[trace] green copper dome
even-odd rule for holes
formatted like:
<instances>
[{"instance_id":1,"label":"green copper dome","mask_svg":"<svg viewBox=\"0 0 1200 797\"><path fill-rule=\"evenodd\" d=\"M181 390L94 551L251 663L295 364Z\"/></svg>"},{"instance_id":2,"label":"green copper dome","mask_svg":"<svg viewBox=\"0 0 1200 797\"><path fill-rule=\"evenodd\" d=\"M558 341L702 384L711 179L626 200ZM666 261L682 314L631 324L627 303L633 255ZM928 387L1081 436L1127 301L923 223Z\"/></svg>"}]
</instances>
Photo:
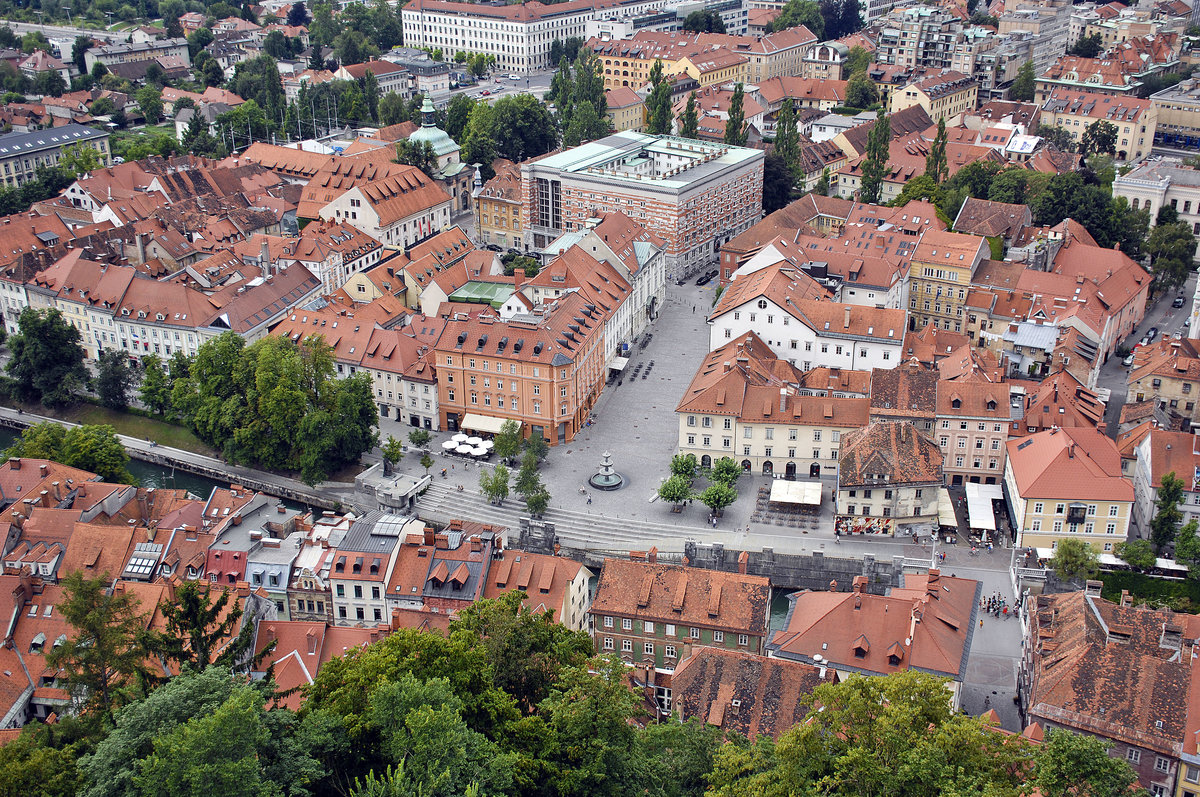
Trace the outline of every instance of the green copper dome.
<instances>
[{"instance_id":1,"label":"green copper dome","mask_svg":"<svg viewBox=\"0 0 1200 797\"><path fill-rule=\"evenodd\" d=\"M434 122L435 110L428 94L424 98L421 112L422 120L421 127L410 136L409 140L416 143L429 143L438 159L461 149L446 132L437 127Z\"/></svg>"}]
</instances>

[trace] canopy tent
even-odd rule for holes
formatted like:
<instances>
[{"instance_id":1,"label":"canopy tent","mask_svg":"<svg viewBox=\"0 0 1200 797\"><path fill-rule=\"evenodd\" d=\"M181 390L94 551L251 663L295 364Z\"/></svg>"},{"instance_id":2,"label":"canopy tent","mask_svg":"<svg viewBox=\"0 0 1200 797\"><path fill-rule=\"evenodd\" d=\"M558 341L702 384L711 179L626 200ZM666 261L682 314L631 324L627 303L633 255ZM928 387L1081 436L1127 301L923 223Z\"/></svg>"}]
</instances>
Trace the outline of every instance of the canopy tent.
<instances>
[{"instance_id":1,"label":"canopy tent","mask_svg":"<svg viewBox=\"0 0 1200 797\"><path fill-rule=\"evenodd\" d=\"M987 485L968 482L965 486L970 528L992 531L996 530L995 515L992 500L1003 500L1003 493L1000 485Z\"/></svg>"},{"instance_id":2,"label":"canopy tent","mask_svg":"<svg viewBox=\"0 0 1200 797\"><path fill-rule=\"evenodd\" d=\"M777 479L772 481L769 502L819 506L822 501L822 483L818 481L789 481L781 479Z\"/></svg>"},{"instance_id":3,"label":"canopy tent","mask_svg":"<svg viewBox=\"0 0 1200 797\"><path fill-rule=\"evenodd\" d=\"M460 426L464 429L496 435L501 433L501 428L507 419L481 415L470 413L466 413ZM514 421L520 427L521 421Z\"/></svg>"},{"instance_id":4,"label":"canopy tent","mask_svg":"<svg viewBox=\"0 0 1200 797\"><path fill-rule=\"evenodd\" d=\"M947 488L939 488L939 526L957 528L957 520L953 505L953 501Z\"/></svg>"},{"instance_id":5,"label":"canopy tent","mask_svg":"<svg viewBox=\"0 0 1200 797\"><path fill-rule=\"evenodd\" d=\"M612 364L609 366L610 370L619 372L624 370L627 366L629 362L629 358L619 356L614 358Z\"/></svg>"}]
</instances>

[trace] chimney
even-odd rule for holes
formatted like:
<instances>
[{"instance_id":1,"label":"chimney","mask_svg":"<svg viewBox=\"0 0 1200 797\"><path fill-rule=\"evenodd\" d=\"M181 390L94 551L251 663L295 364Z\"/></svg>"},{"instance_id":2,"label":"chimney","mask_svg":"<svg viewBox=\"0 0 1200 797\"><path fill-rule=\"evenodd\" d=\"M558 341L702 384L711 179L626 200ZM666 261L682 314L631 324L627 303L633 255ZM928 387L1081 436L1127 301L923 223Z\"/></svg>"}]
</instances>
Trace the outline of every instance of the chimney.
<instances>
[{"instance_id":1,"label":"chimney","mask_svg":"<svg viewBox=\"0 0 1200 797\"><path fill-rule=\"evenodd\" d=\"M9 459L10 469L13 471L19 471L21 468L21 459L18 457L10 457Z\"/></svg>"},{"instance_id":2,"label":"chimney","mask_svg":"<svg viewBox=\"0 0 1200 797\"><path fill-rule=\"evenodd\" d=\"M1124 607L1128 607L1132 606L1132 599L1130 594L1128 590L1122 590L1120 597L1120 606Z\"/></svg>"},{"instance_id":3,"label":"chimney","mask_svg":"<svg viewBox=\"0 0 1200 797\"><path fill-rule=\"evenodd\" d=\"M829 592L836 592L838 586L836 580L831 580L829 586Z\"/></svg>"},{"instance_id":4,"label":"chimney","mask_svg":"<svg viewBox=\"0 0 1200 797\"><path fill-rule=\"evenodd\" d=\"M427 526L424 530L424 545L429 546L435 546L435 533L433 528Z\"/></svg>"},{"instance_id":5,"label":"chimney","mask_svg":"<svg viewBox=\"0 0 1200 797\"><path fill-rule=\"evenodd\" d=\"M747 575L748 559L748 552L742 551L738 557L738 573L742 575Z\"/></svg>"},{"instance_id":6,"label":"chimney","mask_svg":"<svg viewBox=\"0 0 1200 797\"><path fill-rule=\"evenodd\" d=\"M851 310L849 306L844 308L844 329L849 329L850 323L851 314Z\"/></svg>"},{"instance_id":7,"label":"chimney","mask_svg":"<svg viewBox=\"0 0 1200 797\"><path fill-rule=\"evenodd\" d=\"M20 512L14 511L11 514L11 524L15 526L19 529L23 529L24 516Z\"/></svg>"},{"instance_id":8,"label":"chimney","mask_svg":"<svg viewBox=\"0 0 1200 797\"><path fill-rule=\"evenodd\" d=\"M658 551L656 546L652 546L648 552L646 558L647 562L652 564L656 563Z\"/></svg>"},{"instance_id":9,"label":"chimney","mask_svg":"<svg viewBox=\"0 0 1200 797\"><path fill-rule=\"evenodd\" d=\"M156 533L156 528L152 526L148 526L146 529L146 534L147 542L152 543L155 541Z\"/></svg>"},{"instance_id":10,"label":"chimney","mask_svg":"<svg viewBox=\"0 0 1200 797\"><path fill-rule=\"evenodd\" d=\"M62 500L61 494L60 483L59 481L53 481L51 485L55 501L57 502Z\"/></svg>"},{"instance_id":11,"label":"chimney","mask_svg":"<svg viewBox=\"0 0 1200 797\"><path fill-rule=\"evenodd\" d=\"M1067 446L1068 457L1072 459L1074 458L1074 443Z\"/></svg>"},{"instance_id":12,"label":"chimney","mask_svg":"<svg viewBox=\"0 0 1200 797\"><path fill-rule=\"evenodd\" d=\"M45 478L48 474L48 464L39 464L39 477Z\"/></svg>"},{"instance_id":13,"label":"chimney","mask_svg":"<svg viewBox=\"0 0 1200 797\"><path fill-rule=\"evenodd\" d=\"M269 244L267 238L264 236L261 241L260 260L260 266L262 270L262 276L265 280L270 274L270 263Z\"/></svg>"},{"instance_id":14,"label":"chimney","mask_svg":"<svg viewBox=\"0 0 1200 797\"><path fill-rule=\"evenodd\" d=\"M519 290L525 281L526 277L525 270L524 268L515 268L514 273L515 289Z\"/></svg>"},{"instance_id":15,"label":"chimney","mask_svg":"<svg viewBox=\"0 0 1200 797\"><path fill-rule=\"evenodd\" d=\"M862 594L865 590L867 582L867 577L864 575L858 575L853 578L852 583L852 592L858 594Z\"/></svg>"},{"instance_id":16,"label":"chimney","mask_svg":"<svg viewBox=\"0 0 1200 797\"><path fill-rule=\"evenodd\" d=\"M779 409L781 413L786 412L787 408L787 388L780 388L779 394L780 392Z\"/></svg>"},{"instance_id":17,"label":"chimney","mask_svg":"<svg viewBox=\"0 0 1200 797\"><path fill-rule=\"evenodd\" d=\"M39 494L39 505L43 507L50 507L49 496L49 490L41 490Z\"/></svg>"}]
</instances>

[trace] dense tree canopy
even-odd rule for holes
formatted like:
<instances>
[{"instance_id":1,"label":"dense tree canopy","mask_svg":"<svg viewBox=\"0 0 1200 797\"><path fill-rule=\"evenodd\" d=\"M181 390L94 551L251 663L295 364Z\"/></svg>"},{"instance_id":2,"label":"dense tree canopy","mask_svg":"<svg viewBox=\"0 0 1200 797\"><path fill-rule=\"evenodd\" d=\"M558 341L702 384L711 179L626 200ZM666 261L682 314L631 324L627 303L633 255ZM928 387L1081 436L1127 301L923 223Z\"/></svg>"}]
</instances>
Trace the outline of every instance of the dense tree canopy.
<instances>
[{"instance_id":1,"label":"dense tree canopy","mask_svg":"<svg viewBox=\"0 0 1200 797\"><path fill-rule=\"evenodd\" d=\"M107 482L122 483L133 483L134 479L126 468L130 459L111 426L85 425L68 427L54 421L46 421L27 428L5 452L4 457L24 457L49 460L98 474Z\"/></svg>"},{"instance_id":2,"label":"dense tree canopy","mask_svg":"<svg viewBox=\"0 0 1200 797\"><path fill-rule=\"evenodd\" d=\"M60 311L54 308L42 311L26 308L18 318L18 332L9 339L8 344L11 354L6 370L12 379L17 397L25 401L38 401L49 407L70 403L87 382L88 376L84 363L85 351L80 344L81 336L78 329L65 321Z\"/></svg>"},{"instance_id":3,"label":"dense tree canopy","mask_svg":"<svg viewBox=\"0 0 1200 797\"><path fill-rule=\"evenodd\" d=\"M187 376L174 382L171 401L174 412L202 439L223 451L228 460L270 469L297 470L310 485L325 479L330 472L354 462L375 444L377 416L369 374L363 372L338 380L330 348L319 335L294 343L287 338L269 337L247 346L242 338L231 331L203 345L189 363Z\"/></svg>"}]
</instances>

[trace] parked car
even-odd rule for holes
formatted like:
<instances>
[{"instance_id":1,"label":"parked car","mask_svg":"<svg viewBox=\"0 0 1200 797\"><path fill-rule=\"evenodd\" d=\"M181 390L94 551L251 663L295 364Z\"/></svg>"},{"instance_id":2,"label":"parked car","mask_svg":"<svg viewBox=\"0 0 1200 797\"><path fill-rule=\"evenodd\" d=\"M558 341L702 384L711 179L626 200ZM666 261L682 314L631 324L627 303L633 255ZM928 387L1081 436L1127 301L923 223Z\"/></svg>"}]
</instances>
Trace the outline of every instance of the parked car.
<instances>
[{"instance_id":1,"label":"parked car","mask_svg":"<svg viewBox=\"0 0 1200 797\"><path fill-rule=\"evenodd\" d=\"M710 274L706 273L699 276L695 282L696 286L702 286L707 284L712 278Z\"/></svg>"},{"instance_id":2,"label":"parked car","mask_svg":"<svg viewBox=\"0 0 1200 797\"><path fill-rule=\"evenodd\" d=\"M519 81L521 78L521 76L516 74L509 74L508 79L512 81Z\"/></svg>"},{"instance_id":3,"label":"parked car","mask_svg":"<svg viewBox=\"0 0 1200 797\"><path fill-rule=\"evenodd\" d=\"M484 90L481 92L481 96L490 96L491 94L490 90Z\"/></svg>"},{"instance_id":4,"label":"parked car","mask_svg":"<svg viewBox=\"0 0 1200 797\"><path fill-rule=\"evenodd\" d=\"M1184 297L1181 295L1175 298L1172 303L1172 308L1180 308L1184 306Z\"/></svg>"},{"instance_id":5,"label":"parked car","mask_svg":"<svg viewBox=\"0 0 1200 797\"><path fill-rule=\"evenodd\" d=\"M1122 365L1126 367L1132 366L1135 358L1134 354L1132 352L1122 360Z\"/></svg>"}]
</instances>

